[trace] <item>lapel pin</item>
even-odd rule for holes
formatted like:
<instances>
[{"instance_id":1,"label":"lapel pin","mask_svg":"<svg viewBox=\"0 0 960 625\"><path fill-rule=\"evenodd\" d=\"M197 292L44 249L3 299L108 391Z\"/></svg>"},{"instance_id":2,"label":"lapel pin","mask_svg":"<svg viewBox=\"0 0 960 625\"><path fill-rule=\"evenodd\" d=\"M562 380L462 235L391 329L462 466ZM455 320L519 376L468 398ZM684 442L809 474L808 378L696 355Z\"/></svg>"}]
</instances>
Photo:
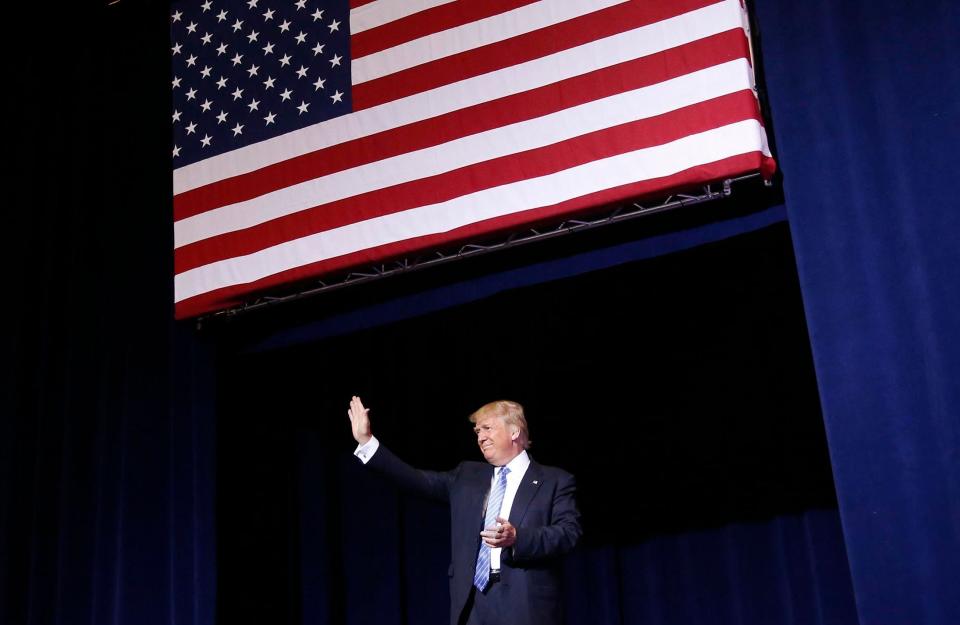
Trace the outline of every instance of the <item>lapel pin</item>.
<instances>
[{"instance_id":1,"label":"lapel pin","mask_svg":"<svg viewBox=\"0 0 960 625\"><path fill-rule=\"evenodd\" d=\"M539 484L539 481L537 480L533 480L532 484L537 485Z\"/></svg>"}]
</instances>

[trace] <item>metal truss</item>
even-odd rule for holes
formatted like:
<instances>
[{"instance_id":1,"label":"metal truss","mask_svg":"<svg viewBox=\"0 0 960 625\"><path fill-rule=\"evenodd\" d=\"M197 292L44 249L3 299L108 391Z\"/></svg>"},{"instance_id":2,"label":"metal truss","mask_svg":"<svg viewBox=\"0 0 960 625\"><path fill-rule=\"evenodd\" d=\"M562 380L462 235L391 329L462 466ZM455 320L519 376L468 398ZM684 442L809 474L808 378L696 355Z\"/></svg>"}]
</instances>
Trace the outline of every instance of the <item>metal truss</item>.
<instances>
[{"instance_id":1,"label":"metal truss","mask_svg":"<svg viewBox=\"0 0 960 625\"><path fill-rule=\"evenodd\" d=\"M207 320L229 317L354 286L459 260L608 225L684 207L726 198L732 194L734 183L761 177L759 172L704 185L697 192L673 194L656 202L644 203L637 201L619 205L603 213L584 218L566 219L551 224L515 230L490 241L462 243L459 247L434 250L374 265L367 268L325 277L296 292L282 295L263 295L239 306L216 312L197 319L198 328Z\"/></svg>"}]
</instances>

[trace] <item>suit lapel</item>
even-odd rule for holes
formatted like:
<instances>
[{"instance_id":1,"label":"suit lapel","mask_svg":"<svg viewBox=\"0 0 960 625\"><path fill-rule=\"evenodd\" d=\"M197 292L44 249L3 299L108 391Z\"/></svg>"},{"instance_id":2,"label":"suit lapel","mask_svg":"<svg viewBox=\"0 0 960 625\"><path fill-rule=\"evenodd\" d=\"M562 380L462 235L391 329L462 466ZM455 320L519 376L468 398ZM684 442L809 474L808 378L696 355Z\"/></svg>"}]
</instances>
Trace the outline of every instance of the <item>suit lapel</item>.
<instances>
[{"instance_id":1,"label":"suit lapel","mask_svg":"<svg viewBox=\"0 0 960 625\"><path fill-rule=\"evenodd\" d=\"M532 460L522 480L515 497L508 520L516 527L520 525L532 500L543 483L543 476L542 467Z\"/></svg>"}]
</instances>

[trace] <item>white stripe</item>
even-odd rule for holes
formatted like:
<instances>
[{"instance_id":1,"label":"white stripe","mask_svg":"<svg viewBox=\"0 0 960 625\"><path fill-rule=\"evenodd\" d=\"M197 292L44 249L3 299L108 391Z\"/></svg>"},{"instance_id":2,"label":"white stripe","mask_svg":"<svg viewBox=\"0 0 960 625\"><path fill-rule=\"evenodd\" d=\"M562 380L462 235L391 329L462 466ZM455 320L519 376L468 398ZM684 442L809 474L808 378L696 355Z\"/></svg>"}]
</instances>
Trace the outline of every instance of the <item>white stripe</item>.
<instances>
[{"instance_id":1,"label":"white stripe","mask_svg":"<svg viewBox=\"0 0 960 625\"><path fill-rule=\"evenodd\" d=\"M434 7L450 3L456 0L379 0L350 10L350 30L351 34L359 33Z\"/></svg>"},{"instance_id":2,"label":"white stripe","mask_svg":"<svg viewBox=\"0 0 960 625\"><path fill-rule=\"evenodd\" d=\"M727 0L721 3L524 63L448 85L333 119L176 169L173 173L174 194L179 194L217 181L251 172L273 164L334 145L556 82L681 45L736 28L741 28L739 0Z\"/></svg>"},{"instance_id":3,"label":"white stripe","mask_svg":"<svg viewBox=\"0 0 960 625\"><path fill-rule=\"evenodd\" d=\"M178 247L221 234L246 228L307 209L364 193L428 177L504 156L557 143L568 139L633 121L647 118L751 87L751 68L746 60L741 58L653 85L590 102L533 119L463 137L452 141L340 171L270 193L183 219L174 224L174 246Z\"/></svg>"},{"instance_id":4,"label":"white stripe","mask_svg":"<svg viewBox=\"0 0 960 625\"><path fill-rule=\"evenodd\" d=\"M347 225L280 244L251 254L216 262L175 275L175 301L179 301L223 287L249 283L283 271L398 241L441 233L476 222L554 204L625 184L667 176L694 167L737 155L760 151L767 153L763 127L755 120L745 120L664 144L592 162L545 176L481 191L442 202Z\"/></svg>"},{"instance_id":5,"label":"white stripe","mask_svg":"<svg viewBox=\"0 0 960 625\"><path fill-rule=\"evenodd\" d=\"M629 0L542 0L509 11L428 35L366 56L353 59L351 64L352 82L356 85L425 63L505 40L557 24L612 6L623 3Z\"/></svg>"}]
</instances>

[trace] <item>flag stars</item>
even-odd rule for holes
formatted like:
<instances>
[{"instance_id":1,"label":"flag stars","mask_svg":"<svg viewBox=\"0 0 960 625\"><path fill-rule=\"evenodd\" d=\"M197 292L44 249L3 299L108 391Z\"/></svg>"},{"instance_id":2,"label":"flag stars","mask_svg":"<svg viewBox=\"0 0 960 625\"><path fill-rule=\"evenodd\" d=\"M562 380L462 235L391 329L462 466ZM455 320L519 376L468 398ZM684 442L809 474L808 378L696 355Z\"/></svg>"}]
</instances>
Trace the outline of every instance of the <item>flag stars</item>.
<instances>
[{"instance_id":1,"label":"flag stars","mask_svg":"<svg viewBox=\"0 0 960 625\"><path fill-rule=\"evenodd\" d=\"M215 154L229 147L240 146L270 129L260 130L255 115L262 118L266 127L273 125L281 130L294 121L290 114L296 109L300 126L328 108L319 92L323 90L333 104L347 105L347 94L344 90L326 91L327 78L321 75L337 76L324 70L323 60L328 60L330 70L345 67L347 54L340 54L339 45L327 47L323 41L327 37L316 28L326 28L332 37L346 30L345 23L336 12L331 14L308 0L292 0L275 10L268 1L261 7L258 0L242 0L248 9L215 0L198 0L204 14L183 10L167 13L184 39L183 43L170 43L173 56L181 55L179 70L184 72L185 78L174 76L172 83L176 104L184 110L172 110L172 127L182 145L174 145L172 154L177 164L181 156L193 160L200 147L209 149L203 155ZM263 25L263 33L256 30L257 14L262 17L264 24L271 21L277 29ZM253 57L247 59L247 52L256 56L255 48L260 48L264 56L257 63ZM198 49L196 40L189 39L190 34L196 34L202 45L211 47ZM291 53L298 47L291 47L292 41L303 46L303 52ZM234 104L228 105L225 97L232 92ZM249 126L254 134L247 138L242 136ZM290 14L290 4L303 13ZM314 22L313 31L306 23L309 19ZM332 88L340 86L340 81L334 80ZM278 107L278 113L263 108ZM299 81L293 90L294 74ZM198 82L198 75L210 82ZM249 91L239 87L238 83L244 83ZM277 78L267 74L271 71L277 72ZM276 96L265 93L277 89ZM310 110L312 103L322 108ZM275 61L265 58L275 54ZM197 139L183 139L196 134ZM201 25L213 33L201 30ZM315 94L310 96L310 84ZM201 89L206 97L201 99Z\"/></svg>"}]
</instances>

